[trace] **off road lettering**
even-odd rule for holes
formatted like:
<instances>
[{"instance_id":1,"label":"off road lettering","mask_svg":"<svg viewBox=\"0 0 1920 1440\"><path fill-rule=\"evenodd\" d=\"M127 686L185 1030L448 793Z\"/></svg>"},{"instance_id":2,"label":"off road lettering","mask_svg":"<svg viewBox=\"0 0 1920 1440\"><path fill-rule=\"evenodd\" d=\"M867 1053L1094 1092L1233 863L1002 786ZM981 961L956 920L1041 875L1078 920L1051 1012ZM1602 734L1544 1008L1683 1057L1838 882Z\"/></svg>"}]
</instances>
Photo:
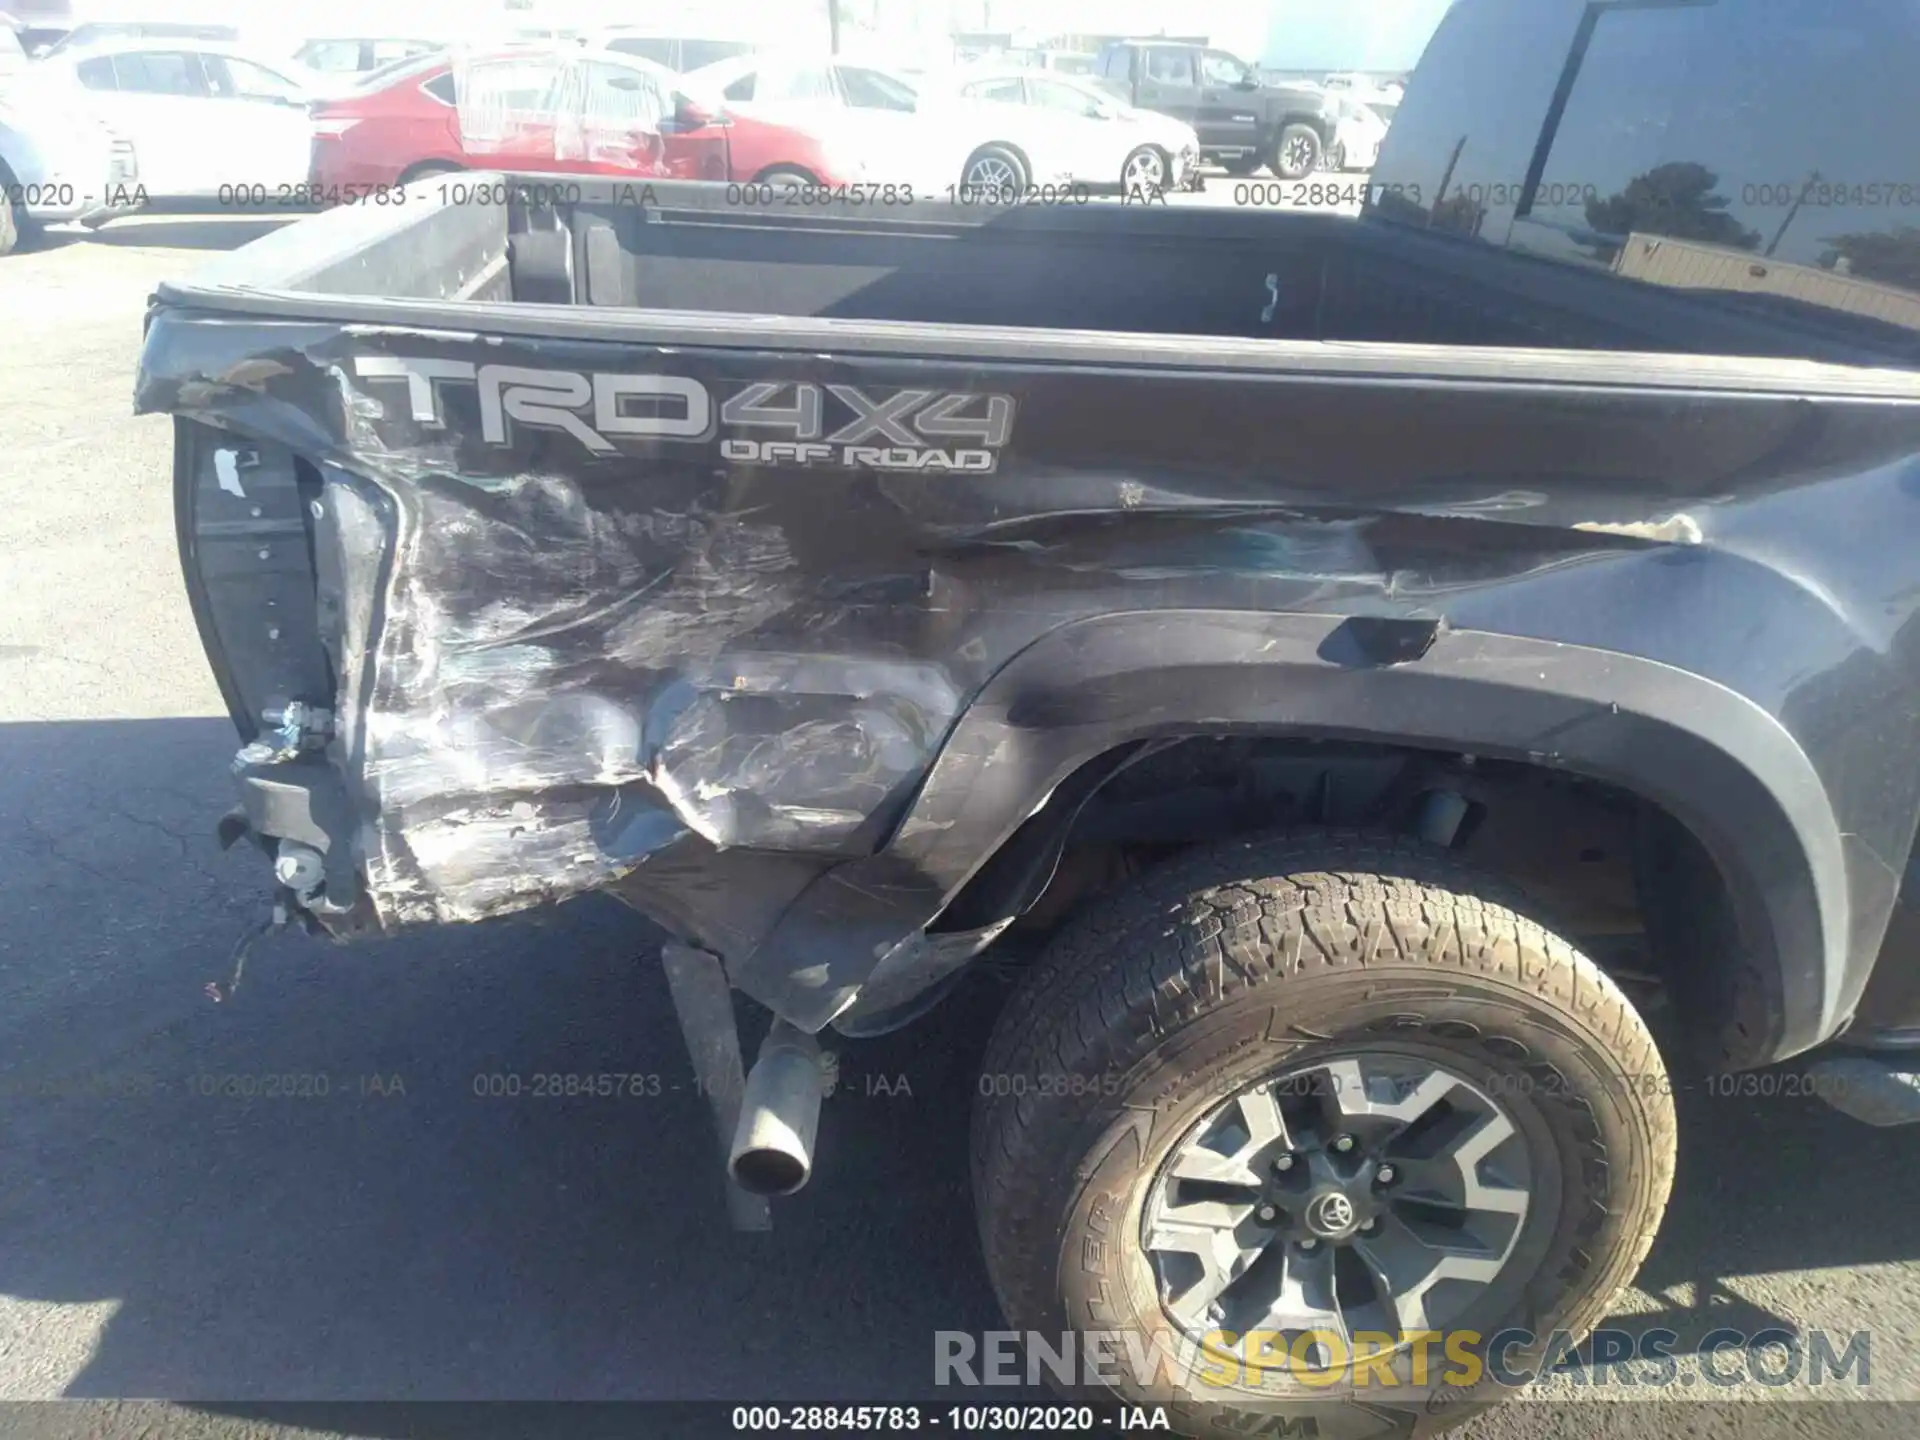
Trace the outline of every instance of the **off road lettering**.
<instances>
[{"instance_id":1,"label":"off road lettering","mask_svg":"<svg viewBox=\"0 0 1920 1440\"><path fill-rule=\"evenodd\" d=\"M422 427L441 431L447 426L444 386L463 383L475 386L481 439L488 445L510 447L517 427L566 433L597 457L616 455L623 439L701 443L719 439L720 458L737 463L936 472L990 473L1011 434L1016 404L1009 395L912 389L876 393L849 385L783 381L746 382L720 398L706 382L669 374L589 373L427 358L361 356L353 364L360 379L405 382L409 416Z\"/></svg>"}]
</instances>

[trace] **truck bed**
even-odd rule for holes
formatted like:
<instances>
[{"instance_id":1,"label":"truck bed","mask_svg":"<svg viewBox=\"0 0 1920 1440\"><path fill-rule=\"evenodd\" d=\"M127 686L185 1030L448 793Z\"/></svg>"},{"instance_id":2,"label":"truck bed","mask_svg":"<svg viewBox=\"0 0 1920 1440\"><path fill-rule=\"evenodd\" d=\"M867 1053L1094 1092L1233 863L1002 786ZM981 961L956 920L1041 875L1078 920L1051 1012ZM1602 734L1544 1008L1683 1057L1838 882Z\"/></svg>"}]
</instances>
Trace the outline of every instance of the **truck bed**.
<instances>
[{"instance_id":1,"label":"truck bed","mask_svg":"<svg viewBox=\"0 0 1920 1440\"><path fill-rule=\"evenodd\" d=\"M504 331L549 335L604 333L611 316L563 317L518 307L559 305L674 316L692 335L710 332L703 315L902 324L978 327L1155 336L1247 339L1808 358L1862 366L1920 359L1910 332L1807 307L1803 312L1630 283L1408 226L1332 214L1086 201L1045 205L742 203L726 185L588 180L560 184L550 177L479 177L415 186L405 205L348 207L292 226L206 268L194 294L247 294L249 313L363 316L369 299L421 318L448 302Z\"/></svg>"},{"instance_id":2,"label":"truck bed","mask_svg":"<svg viewBox=\"0 0 1920 1440\"><path fill-rule=\"evenodd\" d=\"M1792 991L1796 1031L1752 1042L1783 1052L1840 1023L1873 957L1920 812L1920 763L1862 774L1839 739L1851 717L1914 704L1910 668L1875 637L1913 591L1909 565L1858 565L1853 533L1912 533L1920 385L1888 334L1535 263L1375 219L1154 207L740 207L719 187L572 182L484 176L302 221L160 291L150 317L137 403L178 417L176 486L187 589L238 730L242 826L281 854L314 856L297 893L314 922L339 935L484 917L607 888L724 959L732 982L807 1029L904 1000L989 940L1056 856L1021 849L1028 822L1140 748L1195 734L1377 739L1528 760L1629 787L1682 819L1757 914L1755 972ZM1377 633L1413 637L1406 665Z\"/></svg>"}]
</instances>

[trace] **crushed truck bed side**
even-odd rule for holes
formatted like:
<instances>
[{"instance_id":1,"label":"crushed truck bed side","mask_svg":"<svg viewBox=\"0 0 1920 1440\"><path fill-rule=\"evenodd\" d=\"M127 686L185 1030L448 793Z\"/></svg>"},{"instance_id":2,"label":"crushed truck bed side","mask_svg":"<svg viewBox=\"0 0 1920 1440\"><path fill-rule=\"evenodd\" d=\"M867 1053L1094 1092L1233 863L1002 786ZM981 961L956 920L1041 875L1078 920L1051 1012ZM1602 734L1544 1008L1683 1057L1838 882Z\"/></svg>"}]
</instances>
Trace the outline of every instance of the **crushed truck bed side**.
<instances>
[{"instance_id":1,"label":"crushed truck bed side","mask_svg":"<svg viewBox=\"0 0 1920 1440\"><path fill-rule=\"evenodd\" d=\"M240 256L247 269L163 294L150 322L139 404L176 415L180 528L190 593L244 741L237 767L253 833L312 853L308 908L336 933L482 918L608 888L724 958L734 982L807 1028L948 970L1005 917L933 924L1050 796L1132 748L1188 733L1362 735L1534 760L1631 786L1684 818L1768 918L1760 943L1805 1036L1839 1023L1864 981L1920 812L1914 726L1914 691L1911 658L1887 647L1920 592L1920 561L1873 538L1915 533L1920 388L1907 373L1799 361L1156 335L515 303L511 260L414 217L443 282L359 294L402 264L312 256L368 220L323 217L302 244L307 281L263 279L274 254ZM1367 624L1419 639L1402 654ZM1886 764L1863 764L1862 725Z\"/></svg>"}]
</instances>

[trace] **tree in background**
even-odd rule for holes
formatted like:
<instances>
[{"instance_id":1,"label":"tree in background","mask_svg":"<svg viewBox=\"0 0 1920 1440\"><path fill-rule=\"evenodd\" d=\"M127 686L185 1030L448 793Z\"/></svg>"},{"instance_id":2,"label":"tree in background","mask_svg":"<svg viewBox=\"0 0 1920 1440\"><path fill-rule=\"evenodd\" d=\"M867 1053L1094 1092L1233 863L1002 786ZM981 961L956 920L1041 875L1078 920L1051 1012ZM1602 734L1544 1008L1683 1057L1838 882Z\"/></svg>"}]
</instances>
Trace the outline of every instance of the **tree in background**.
<instances>
[{"instance_id":1,"label":"tree in background","mask_svg":"<svg viewBox=\"0 0 1920 1440\"><path fill-rule=\"evenodd\" d=\"M1920 292L1920 227L1902 226L1890 232L1852 233L1831 237L1825 242L1828 248L1819 261L1823 267L1839 270L1856 277Z\"/></svg>"},{"instance_id":2,"label":"tree in background","mask_svg":"<svg viewBox=\"0 0 1920 1440\"><path fill-rule=\"evenodd\" d=\"M1607 198L1586 201L1586 225L1604 236L1624 236L1635 232L1702 241L1748 251L1758 247L1762 235L1742 225L1729 211L1730 199L1715 192L1720 176L1698 162L1668 162L1632 178L1623 190ZM1601 258L1610 262L1619 247L1615 243L1596 241Z\"/></svg>"}]
</instances>

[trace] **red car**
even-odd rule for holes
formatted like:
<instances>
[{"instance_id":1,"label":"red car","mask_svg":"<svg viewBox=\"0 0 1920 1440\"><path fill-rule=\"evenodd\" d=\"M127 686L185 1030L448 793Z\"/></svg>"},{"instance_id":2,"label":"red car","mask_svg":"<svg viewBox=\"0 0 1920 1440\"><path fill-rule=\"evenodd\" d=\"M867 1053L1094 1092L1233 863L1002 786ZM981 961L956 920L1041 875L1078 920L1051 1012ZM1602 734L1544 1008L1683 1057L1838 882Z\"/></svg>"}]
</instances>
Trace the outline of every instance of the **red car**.
<instances>
[{"instance_id":1,"label":"red car","mask_svg":"<svg viewBox=\"0 0 1920 1440\"><path fill-rule=\"evenodd\" d=\"M834 155L826 141L808 131L723 110L727 141L728 178L738 181L788 181L829 185L849 184L864 178L864 165L855 157ZM689 137L707 132L690 130Z\"/></svg>"},{"instance_id":2,"label":"red car","mask_svg":"<svg viewBox=\"0 0 1920 1440\"><path fill-rule=\"evenodd\" d=\"M723 128L726 139L727 179L743 182L788 181L807 184L846 185L865 178L865 163L858 154L836 154L830 142L804 128L741 114L716 98L694 104L695 111L706 111L718 117L709 128L684 130L686 139L704 138Z\"/></svg>"},{"instance_id":3,"label":"red car","mask_svg":"<svg viewBox=\"0 0 1920 1440\"><path fill-rule=\"evenodd\" d=\"M372 73L359 89L314 105L312 179L322 190L364 190L460 170L484 169L725 181L788 177L834 184L858 178L851 166L832 165L820 140L790 127L724 114L718 101L703 106L680 91L674 73L643 58L615 53L523 47L467 57L458 64L446 53L407 60Z\"/></svg>"},{"instance_id":4,"label":"red car","mask_svg":"<svg viewBox=\"0 0 1920 1440\"><path fill-rule=\"evenodd\" d=\"M324 189L385 186L458 170L481 169L714 180L729 179L726 130L679 95L672 72L637 57L529 47L469 56L458 64L445 53L401 62L371 74L367 83L345 95L314 105L312 181Z\"/></svg>"}]
</instances>

